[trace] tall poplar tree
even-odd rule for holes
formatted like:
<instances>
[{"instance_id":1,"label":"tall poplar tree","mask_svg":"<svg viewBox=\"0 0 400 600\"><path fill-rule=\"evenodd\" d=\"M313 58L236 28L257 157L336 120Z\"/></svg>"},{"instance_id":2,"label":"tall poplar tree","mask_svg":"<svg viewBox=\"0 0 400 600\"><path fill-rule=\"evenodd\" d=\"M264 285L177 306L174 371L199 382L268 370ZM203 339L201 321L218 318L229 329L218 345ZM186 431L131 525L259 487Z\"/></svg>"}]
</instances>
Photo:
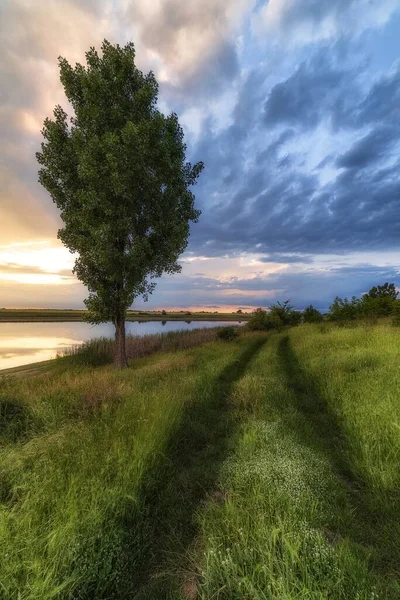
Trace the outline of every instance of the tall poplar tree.
<instances>
[{"instance_id":1,"label":"tall poplar tree","mask_svg":"<svg viewBox=\"0 0 400 600\"><path fill-rule=\"evenodd\" d=\"M191 190L203 168L202 162L192 165L186 161L182 129L175 113L166 116L157 109L158 85L152 71L145 75L136 67L134 44L128 43L124 48L104 40L101 55L92 47L86 54L86 66L77 63L73 68L65 58L59 57L60 79L74 114L70 119L61 106L55 106L53 119L46 118L42 131L44 139L36 156L40 166L39 181L48 191L60 211L64 226L58 231L58 237L72 253L78 254L73 271L90 291L85 303L89 311L88 320L93 323L113 321L116 333L116 366L127 366L125 343L125 323L127 310L138 296L148 297L155 287L154 279L165 273L177 273L182 269L176 261L187 245L190 222L196 222L201 212L194 207L195 198Z\"/></svg>"}]
</instances>

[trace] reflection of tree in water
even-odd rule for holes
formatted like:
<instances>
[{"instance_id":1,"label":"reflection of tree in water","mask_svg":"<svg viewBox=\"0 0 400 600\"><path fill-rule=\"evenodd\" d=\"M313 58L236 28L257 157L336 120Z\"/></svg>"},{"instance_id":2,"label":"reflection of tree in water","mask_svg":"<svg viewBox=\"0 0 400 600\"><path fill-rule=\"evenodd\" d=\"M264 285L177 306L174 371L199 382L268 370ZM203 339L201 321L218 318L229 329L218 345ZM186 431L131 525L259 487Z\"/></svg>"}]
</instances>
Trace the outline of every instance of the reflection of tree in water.
<instances>
[{"instance_id":1,"label":"reflection of tree in water","mask_svg":"<svg viewBox=\"0 0 400 600\"><path fill-rule=\"evenodd\" d=\"M165 326L167 322L168 321L164 320L161 322L162 326Z\"/></svg>"},{"instance_id":2,"label":"reflection of tree in water","mask_svg":"<svg viewBox=\"0 0 400 600\"><path fill-rule=\"evenodd\" d=\"M192 321L190 320L185 320L185 323L190 324L191 324Z\"/></svg>"}]
</instances>

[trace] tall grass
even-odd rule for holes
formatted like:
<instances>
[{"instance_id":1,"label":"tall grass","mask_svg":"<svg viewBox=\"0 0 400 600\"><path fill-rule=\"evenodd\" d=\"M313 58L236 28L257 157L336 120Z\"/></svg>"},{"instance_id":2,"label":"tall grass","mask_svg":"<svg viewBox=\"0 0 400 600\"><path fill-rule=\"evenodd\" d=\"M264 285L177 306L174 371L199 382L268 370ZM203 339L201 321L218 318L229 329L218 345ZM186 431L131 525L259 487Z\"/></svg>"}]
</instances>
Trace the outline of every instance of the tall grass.
<instances>
[{"instance_id":1,"label":"tall grass","mask_svg":"<svg viewBox=\"0 0 400 600\"><path fill-rule=\"evenodd\" d=\"M202 557L198 565L198 593L201 598L314 599L343 599L400 598L400 468L399 459L400 438L399 369L399 334L388 326L360 327L354 329L322 328L315 325L302 327L271 337L269 343L234 388L231 398L240 425L235 451L224 466L219 483L222 502L212 502L199 516L203 533Z\"/></svg>"},{"instance_id":2,"label":"tall grass","mask_svg":"<svg viewBox=\"0 0 400 600\"><path fill-rule=\"evenodd\" d=\"M95 369L82 365L77 370L61 360L50 373L31 378L3 378L0 382L0 600L127 600L195 600L347 600L398 599L400 595L400 467L398 456L400 438L399 369L399 331L383 325L346 329L324 324L304 326L278 333L244 335L232 342L219 341L179 351L140 357L124 372L105 366Z\"/></svg>"},{"instance_id":3,"label":"tall grass","mask_svg":"<svg viewBox=\"0 0 400 600\"><path fill-rule=\"evenodd\" d=\"M202 494L212 486L221 458L221 440L225 439L224 402L229 389L229 382L239 368L237 358L244 352L252 353L255 340L250 337L237 345L220 342L185 351L138 359L132 368L119 373L111 367L70 369L55 369L52 373L30 379L8 377L1 382L0 406L7 407L12 401L19 409L0 411L3 421L12 423L1 441L0 466L3 481L0 503L0 599L7 600L16 598L38 600L54 598L128 598L141 589L167 586L162 565L166 556L183 554L193 535L192 515Z\"/></svg>"},{"instance_id":4,"label":"tall grass","mask_svg":"<svg viewBox=\"0 0 400 600\"><path fill-rule=\"evenodd\" d=\"M188 349L217 339L218 332L220 328L201 328L188 331L181 331L161 333L142 336L127 335L126 340L126 351L128 359L135 359L159 352L168 352ZM115 340L108 338L96 338L80 345L76 345L64 351L60 357L69 357L70 363L92 366L101 366L112 362L114 357L115 349Z\"/></svg>"}]
</instances>

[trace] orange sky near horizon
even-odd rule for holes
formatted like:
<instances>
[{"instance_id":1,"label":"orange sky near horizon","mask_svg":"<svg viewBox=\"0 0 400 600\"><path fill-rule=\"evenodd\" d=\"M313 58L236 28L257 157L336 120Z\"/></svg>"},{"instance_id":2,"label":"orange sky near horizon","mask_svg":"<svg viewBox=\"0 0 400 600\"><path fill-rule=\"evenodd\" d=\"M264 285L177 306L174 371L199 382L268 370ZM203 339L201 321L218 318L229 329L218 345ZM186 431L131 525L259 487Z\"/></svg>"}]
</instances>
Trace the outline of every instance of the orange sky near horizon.
<instances>
[{"instance_id":1,"label":"orange sky near horizon","mask_svg":"<svg viewBox=\"0 0 400 600\"><path fill-rule=\"evenodd\" d=\"M48 193L39 185L35 152L40 148L42 123L58 102L71 114L59 80L57 57L63 55L72 63L84 62L85 52L92 44L98 48L104 38L121 44L134 40L137 64L143 71L153 70L160 84L160 110L178 112L189 150L205 162L204 181L194 190L203 212L182 259L182 273L162 277L148 303L136 299L134 309L236 311L240 306L249 310L290 298L299 309L314 301L325 310L336 295L345 296L366 291L367 285L400 280L400 252L397 245L396 197L398 182L393 174L400 146L381 143L385 132L395 145L395 127L387 117L400 89L397 28L400 21L399 0L343 3L333 11L331 2L321 3L321 11L306 11L297 24L296 2L281 0L260 3L255 0L188 0L184 5L178 0L53 0L49 2L11 0L0 7L0 131L2 139L0 166L0 308L83 308L87 291L72 273L74 258L57 238L61 218ZM359 112L380 82L388 82L388 109L377 110L377 122L338 126L335 120L347 94ZM358 145L376 130L378 146L376 155L377 175L350 199L343 190L367 177L348 163L357 159L369 166L369 152L360 152ZM337 106L323 87L338 75L345 87L338 89ZM382 56L382 45L391 26L394 32L387 58ZM361 64L377 62L371 73L357 70ZM277 97L280 102L270 105L270 122L266 120L267 103ZM336 52L341 49L344 64L339 64ZM373 46L367 43L375 35Z\"/></svg>"}]
</instances>

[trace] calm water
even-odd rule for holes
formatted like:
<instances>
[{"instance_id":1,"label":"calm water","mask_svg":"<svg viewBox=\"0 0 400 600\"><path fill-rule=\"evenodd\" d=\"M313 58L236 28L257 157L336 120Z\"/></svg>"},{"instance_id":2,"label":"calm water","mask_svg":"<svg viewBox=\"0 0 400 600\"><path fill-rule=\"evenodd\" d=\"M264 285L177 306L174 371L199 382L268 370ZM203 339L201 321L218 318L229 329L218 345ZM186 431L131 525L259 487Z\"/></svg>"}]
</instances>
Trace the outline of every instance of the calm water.
<instances>
[{"instance_id":1,"label":"calm water","mask_svg":"<svg viewBox=\"0 0 400 600\"><path fill-rule=\"evenodd\" d=\"M0 323L0 370L54 358L56 354L74 345L79 344L97 337L114 337L114 328L111 322L94 326L84 322L44 323ZM149 321L147 322L127 322L127 333L138 335L144 335L172 331L184 330L225 325L238 325L238 322L203 321L199 322L169 321Z\"/></svg>"}]
</instances>

